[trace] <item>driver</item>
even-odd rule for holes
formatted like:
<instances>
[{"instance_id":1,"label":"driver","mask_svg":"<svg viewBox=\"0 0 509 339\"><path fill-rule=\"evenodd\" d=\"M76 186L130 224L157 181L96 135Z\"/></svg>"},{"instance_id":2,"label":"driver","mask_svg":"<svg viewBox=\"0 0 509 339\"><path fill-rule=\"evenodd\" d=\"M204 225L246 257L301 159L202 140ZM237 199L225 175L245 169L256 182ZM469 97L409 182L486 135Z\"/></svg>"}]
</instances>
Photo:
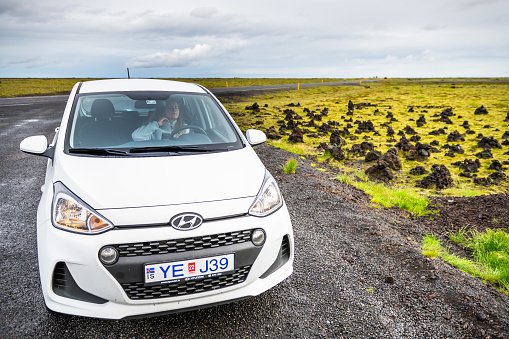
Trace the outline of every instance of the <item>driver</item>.
<instances>
[{"instance_id":1,"label":"driver","mask_svg":"<svg viewBox=\"0 0 509 339\"><path fill-rule=\"evenodd\" d=\"M178 103L174 100L169 100L167 103L166 108L163 115L154 114L141 126L132 133L132 139L135 141L158 140L162 140L163 133L167 134L178 128L186 125L180 115ZM190 133L187 128L176 133L173 137L179 137L180 135Z\"/></svg>"}]
</instances>

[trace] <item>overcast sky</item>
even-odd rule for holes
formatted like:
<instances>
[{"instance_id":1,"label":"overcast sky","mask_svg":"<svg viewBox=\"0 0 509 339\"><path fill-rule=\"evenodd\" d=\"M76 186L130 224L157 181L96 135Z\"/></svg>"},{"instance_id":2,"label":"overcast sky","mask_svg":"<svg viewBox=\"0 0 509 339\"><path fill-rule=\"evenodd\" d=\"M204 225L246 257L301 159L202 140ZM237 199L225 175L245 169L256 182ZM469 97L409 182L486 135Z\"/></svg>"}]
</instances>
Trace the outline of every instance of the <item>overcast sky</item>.
<instances>
[{"instance_id":1,"label":"overcast sky","mask_svg":"<svg viewBox=\"0 0 509 339\"><path fill-rule=\"evenodd\" d=\"M504 0L304 0L283 1L273 0L239 1L111 0L64 1L58 0L0 0L0 77L126 77L126 67L130 68L131 77L356 77L496 77L509 76L509 0Z\"/></svg>"}]
</instances>

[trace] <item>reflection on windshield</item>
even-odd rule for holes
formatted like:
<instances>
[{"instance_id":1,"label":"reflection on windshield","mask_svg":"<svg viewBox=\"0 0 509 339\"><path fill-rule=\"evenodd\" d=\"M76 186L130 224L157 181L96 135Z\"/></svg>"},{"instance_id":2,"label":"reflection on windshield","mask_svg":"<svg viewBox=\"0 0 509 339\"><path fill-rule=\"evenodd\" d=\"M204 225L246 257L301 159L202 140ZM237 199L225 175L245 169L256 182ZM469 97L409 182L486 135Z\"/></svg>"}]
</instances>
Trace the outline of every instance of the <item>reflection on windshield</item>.
<instances>
[{"instance_id":1,"label":"reflection on windshield","mask_svg":"<svg viewBox=\"0 0 509 339\"><path fill-rule=\"evenodd\" d=\"M236 131L222 110L210 96L199 94L187 94L163 92L132 92L127 94L117 93L82 95L78 99L71 118L71 124L66 137L66 151L75 154L106 155L118 155L135 153L150 152L166 147L181 151L186 148L193 151L202 150L220 151L240 148L242 145Z\"/></svg>"}]
</instances>

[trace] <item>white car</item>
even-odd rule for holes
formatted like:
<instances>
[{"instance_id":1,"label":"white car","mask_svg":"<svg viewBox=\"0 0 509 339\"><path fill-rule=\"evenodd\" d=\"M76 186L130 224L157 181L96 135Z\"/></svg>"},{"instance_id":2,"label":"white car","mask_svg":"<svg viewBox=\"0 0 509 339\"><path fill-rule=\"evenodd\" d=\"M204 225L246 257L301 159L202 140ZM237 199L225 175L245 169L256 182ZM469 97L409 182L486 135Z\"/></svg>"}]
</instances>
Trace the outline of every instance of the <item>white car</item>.
<instances>
[{"instance_id":1,"label":"white car","mask_svg":"<svg viewBox=\"0 0 509 339\"><path fill-rule=\"evenodd\" d=\"M79 82L72 88L61 123L50 146L45 136L30 136L21 142L20 149L27 153L48 157L46 176L37 213L37 238L40 276L45 302L49 309L57 312L89 317L117 319L158 315L221 304L257 295L273 287L293 273L294 243L292 226L287 208L276 183L250 146L266 141L265 133L257 130L247 130L245 137L220 102L206 89L200 85L170 81L142 79L120 79Z\"/></svg>"}]
</instances>

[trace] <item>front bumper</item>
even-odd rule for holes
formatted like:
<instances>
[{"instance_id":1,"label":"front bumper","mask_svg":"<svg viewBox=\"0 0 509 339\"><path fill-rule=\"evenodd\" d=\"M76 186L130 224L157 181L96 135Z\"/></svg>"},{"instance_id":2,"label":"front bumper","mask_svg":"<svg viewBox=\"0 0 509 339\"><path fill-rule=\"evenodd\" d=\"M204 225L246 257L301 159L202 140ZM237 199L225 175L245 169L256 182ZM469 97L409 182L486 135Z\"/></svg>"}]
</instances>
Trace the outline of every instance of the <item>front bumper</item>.
<instances>
[{"instance_id":1,"label":"front bumper","mask_svg":"<svg viewBox=\"0 0 509 339\"><path fill-rule=\"evenodd\" d=\"M292 273L294 252L292 228L287 209L285 205L276 212L266 217L245 216L207 222L197 229L183 232L169 227L141 227L129 229L115 229L102 234L90 236L72 233L56 229L47 221L38 227L39 264L44 297L48 308L58 312L91 317L117 319L193 309L257 295L269 289L285 279ZM212 256L225 253L235 253L235 273L209 280L205 279L171 285L144 285L143 280L143 266L148 263L177 261ZM109 266L103 265L98 258L99 249L113 245L125 252L116 264ZM263 246L257 247L245 238L248 231L257 228L264 229L267 238ZM161 250L161 246L176 239L182 239L180 243L195 242L200 246L190 246L188 250L182 250L168 251L168 245ZM58 281L62 272L70 277L70 285L75 284L69 291L61 291L67 287ZM220 238L220 243L208 240L214 237ZM210 242L204 245L203 239Z\"/></svg>"}]
</instances>

